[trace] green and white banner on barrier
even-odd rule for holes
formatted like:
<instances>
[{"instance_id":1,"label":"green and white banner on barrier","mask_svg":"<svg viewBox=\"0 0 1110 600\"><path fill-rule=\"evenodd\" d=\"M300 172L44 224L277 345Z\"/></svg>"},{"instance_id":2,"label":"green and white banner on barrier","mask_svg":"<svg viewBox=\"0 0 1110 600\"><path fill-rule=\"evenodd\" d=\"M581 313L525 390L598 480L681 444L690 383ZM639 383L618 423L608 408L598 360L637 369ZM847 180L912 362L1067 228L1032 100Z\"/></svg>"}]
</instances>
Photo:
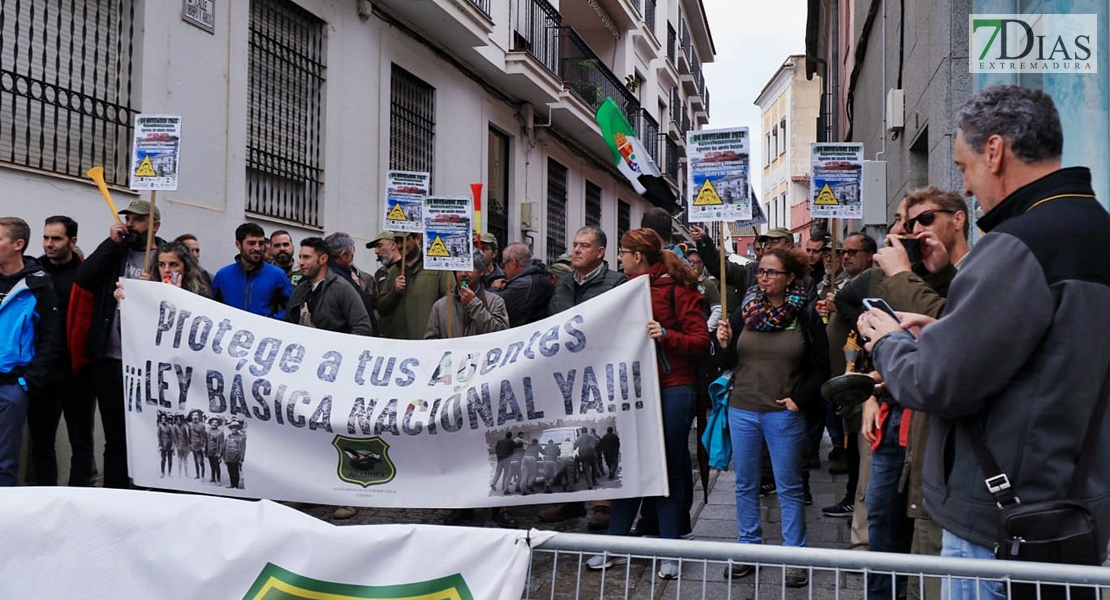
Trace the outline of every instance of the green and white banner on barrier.
<instances>
[{"instance_id":1,"label":"green and white banner on barrier","mask_svg":"<svg viewBox=\"0 0 1110 600\"><path fill-rule=\"evenodd\" d=\"M652 315L647 278L637 278L573 309L529 325L480 336L447 340L403 341L338 334L256 316L161 283L127 280L121 309L128 457L131 478L140 486L240 497L300 501L335 505L428 508L483 507L612 498L667 495L655 347L644 327ZM601 458L619 440L619 462L615 468Z\"/></svg>"},{"instance_id":2,"label":"green and white banner on barrier","mask_svg":"<svg viewBox=\"0 0 1110 600\"><path fill-rule=\"evenodd\" d=\"M228 600L337 600L388 599L518 600L523 596L532 547L552 537L552 532L417 525L373 525L337 527L273 502L246 502L196 495L86 488L28 487L5 489L0 495L0 526L9 550L0 562L0 597L99 600L154 598L161 600L223 599Z\"/></svg>"}]
</instances>

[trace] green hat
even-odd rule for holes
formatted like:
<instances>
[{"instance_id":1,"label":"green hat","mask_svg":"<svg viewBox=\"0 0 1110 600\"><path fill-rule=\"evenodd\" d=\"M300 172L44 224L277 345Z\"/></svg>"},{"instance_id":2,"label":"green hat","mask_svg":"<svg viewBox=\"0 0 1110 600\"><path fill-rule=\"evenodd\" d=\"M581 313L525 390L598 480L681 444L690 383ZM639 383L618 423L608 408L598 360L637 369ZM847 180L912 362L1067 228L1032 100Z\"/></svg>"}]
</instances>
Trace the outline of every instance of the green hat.
<instances>
[{"instance_id":1,"label":"green hat","mask_svg":"<svg viewBox=\"0 0 1110 600\"><path fill-rule=\"evenodd\" d=\"M479 240L481 244L491 244L494 248L499 247L497 239L495 235L490 232L482 232L479 236Z\"/></svg>"},{"instance_id":2,"label":"green hat","mask_svg":"<svg viewBox=\"0 0 1110 600\"><path fill-rule=\"evenodd\" d=\"M549 273L550 273L557 278L561 278L567 274L571 273L572 269L569 265L561 263L556 263L549 268Z\"/></svg>"},{"instance_id":3,"label":"green hat","mask_svg":"<svg viewBox=\"0 0 1110 600\"><path fill-rule=\"evenodd\" d=\"M151 210L151 206L150 202L146 200L136 199L131 202L125 209L118 211L120 215L132 214L139 215L149 215ZM154 212L154 221L160 222L160 209L155 205Z\"/></svg>"},{"instance_id":4,"label":"green hat","mask_svg":"<svg viewBox=\"0 0 1110 600\"><path fill-rule=\"evenodd\" d=\"M387 240L396 240L403 237L403 233L385 230L378 233L372 240L366 243L366 247L369 249L374 249L378 241Z\"/></svg>"},{"instance_id":5,"label":"green hat","mask_svg":"<svg viewBox=\"0 0 1110 600\"><path fill-rule=\"evenodd\" d=\"M560 264L569 265L571 264L571 256L566 253L557 256L556 264Z\"/></svg>"},{"instance_id":6,"label":"green hat","mask_svg":"<svg viewBox=\"0 0 1110 600\"><path fill-rule=\"evenodd\" d=\"M788 229L779 227L771 229L766 233L757 237L758 241L765 242L774 239L787 239L793 242L794 240L794 234Z\"/></svg>"}]
</instances>

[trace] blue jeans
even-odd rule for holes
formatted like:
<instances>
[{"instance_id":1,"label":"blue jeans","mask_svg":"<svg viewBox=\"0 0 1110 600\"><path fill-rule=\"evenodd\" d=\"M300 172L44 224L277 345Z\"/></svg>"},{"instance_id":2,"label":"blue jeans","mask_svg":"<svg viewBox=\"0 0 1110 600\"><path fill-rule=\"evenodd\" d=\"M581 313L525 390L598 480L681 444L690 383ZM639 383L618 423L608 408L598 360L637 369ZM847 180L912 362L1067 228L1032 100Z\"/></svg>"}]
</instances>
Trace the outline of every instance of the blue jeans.
<instances>
[{"instance_id":1,"label":"blue jeans","mask_svg":"<svg viewBox=\"0 0 1110 600\"><path fill-rule=\"evenodd\" d=\"M980 600L1005 600L1006 596L1001 582L993 581L976 581L972 579L954 578L942 581L941 600L956 600L976 598ZM991 559L995 558L993 550L967 541L944 529L942 536L942 543L941 556L949 557Z\"/></svg>"},{"instance_id":2,"label":"blue jeans","mask_svg":"<svg viewBox=\"0 0 1110 600\"><path fill-rule=\"evenodd\" d=\"M729 407L728 421L733 449L733 463L736 474L736 510L740 543L761 544L762 540L759 491L761 479L762 446L765 439L770 456L781 509L784 544L788 546L806 546L806 528L802 476L802 455L806 442L806 422L803 414L788 411L758 412Z\"/></svg>"},{"instance_id":3,"label":"blue jeans","mask_svg":"<svg viewBox=\"0 0 1110 600\"><path fill-rule=\"evenodd\" d=\"M0 486L17 486L20 453L22 442L22 428L26 419L29 396L18 384L0 385Z\"/></svg>"},{"instance_id":4,"label":"blue jeans","mask_svg":"<svg viewBox=\"0 0 1110 600\"><path fill-rule=\"evenodd\" d=\"M690 478L691 465L688 442L695 409L695 385L666 387L661 389L661 397L665 454L669 487L669 496L654 498L658 514L660 538L677 539L688 514L686 506L687 482ZM627 535L630 531L635 517L640 507L642 497L612 500L609 530L609 535Z\"/></svg>"},{"instance_id":5,"label":"blue jeans","mask_svg":"<svg viewBox=\"0 0 1110 600\"><path fill-rule=\"evenodd\" d=\"M884 423L882 442L878 449L873 451L870 475L865 497L868 511L869 537L870 549L874 551L903 553L909 553L912 543L913 521L906 516L906 492L898 489L905 462L905 449L898 444L902 409L896 406ZM892 598L891 590L892 576L884 573L868 574L867 597L876 600ZM905 598L907 581L905 576L897 576L895 598Z\"/></svg>"}]
</instances>

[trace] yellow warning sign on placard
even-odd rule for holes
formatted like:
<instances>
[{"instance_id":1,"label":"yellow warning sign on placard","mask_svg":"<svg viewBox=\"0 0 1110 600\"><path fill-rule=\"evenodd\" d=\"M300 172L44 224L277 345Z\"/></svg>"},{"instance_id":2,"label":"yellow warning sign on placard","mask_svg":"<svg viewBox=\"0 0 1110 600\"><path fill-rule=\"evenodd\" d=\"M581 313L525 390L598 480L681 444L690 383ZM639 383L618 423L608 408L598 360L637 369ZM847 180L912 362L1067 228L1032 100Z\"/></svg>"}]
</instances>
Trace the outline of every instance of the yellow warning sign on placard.
<instances>
[{"instance_id":1,"label":"yellow warning sign on placard","mask_svg":"<svg viewBox=\"0 0 1110 600\"><path fill-rule=\"evenodd\" d=\"M826 183L819 192L815 200L815 205L830 206L836 206L840 204L835 195L828 184Z\"/></svg>"},{"instance_id":2,"label":"yellow warning sign on placard","mask_svg":"<svg viewBox=\"0 0 1110 600\"><path fill-rule=\"evenodd\" d=\"M432 257L450 257L451 255L440 237L436 236L432 242L428 251L428 255Z\"/></svg>"},{"instance_id":3,"label":"yellow warning sign on placard","mask_svg":"<svg viewBox=\"0 0 1110 600\"><path fill-rule=\"evenodd\" d=\"M710 180L706 179L697 194L694 201L694 206L720 205L724 202L712 185Z\"/></svg>"},{"instance_id":4,"label":"yellow warning sign on placard","mask_svg":"<svg viewBox=\"0 0 1110 600\"><path fill-rule=\"evenodd\" d=\"M397 203L390 211L386 217L390 220L395 220L402 221L407 220L407 218L399 203Z\"/></svg>"},{"instance_id":5,"label":"yellow warning sign on placard","mask_svg":"<svg viewBox=\"0 0 1110 600\"><path fill-rule=\"evenodd\" d=\"M145 156L139 166L136 170L135 175L137 177L156 177L157 174L153 167L149 156Z\"/></svg>"}]
</instances>

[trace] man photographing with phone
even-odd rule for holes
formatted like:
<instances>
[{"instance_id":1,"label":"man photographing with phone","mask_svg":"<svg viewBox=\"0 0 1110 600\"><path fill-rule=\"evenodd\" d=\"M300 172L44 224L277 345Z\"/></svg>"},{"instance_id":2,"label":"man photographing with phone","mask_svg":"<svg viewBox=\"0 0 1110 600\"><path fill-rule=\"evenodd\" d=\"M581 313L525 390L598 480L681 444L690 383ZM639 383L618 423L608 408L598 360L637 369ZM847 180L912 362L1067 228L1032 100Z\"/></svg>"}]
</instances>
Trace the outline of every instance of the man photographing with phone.
<instances>
[{"instance_id":1,"label":"man photographing with phone","mask_svg":"<svg viewBox=\"0 0 1110 600\"><path fill-rule=\"evenodd\" d=\"M1095 198L1088 168L1060 168L1064 136L1053 100L1042 92L1013 86L991 86L974 95L959 113L954 158L963 175L964 193L975 196L986 212L978 224L986 234L971 253L952 284L942 318L935 321L904 314L902 326L880 311L867 311L857 324L890 391L904 406L931 413L929 449L925 458L925 509L944 530L942 555L995 559L995 545L1005 557L1026 558L1010 549L1023 550L1026 539L1008 538L999 518L1014 506L1066 499L1085 505L1099 527L1090 551L1082 560L1093 565L1104 559L1110 530L1110 437L1097 435L1084 444L1088 426L1098 427L1096 405L1109 394L1110 337L1091 333L1110 331L1110 242L1110 217ZM952 596L1005 597L1006 590L997 582L954 579ZM1090 473L1074 482L1080 451L1092 455ZM990 455L1003 477L993 477L979 457ZM919 339L902 329L922 325ZM952 216L941 212L935 221Z\"/></svg>"}]
</instances>

